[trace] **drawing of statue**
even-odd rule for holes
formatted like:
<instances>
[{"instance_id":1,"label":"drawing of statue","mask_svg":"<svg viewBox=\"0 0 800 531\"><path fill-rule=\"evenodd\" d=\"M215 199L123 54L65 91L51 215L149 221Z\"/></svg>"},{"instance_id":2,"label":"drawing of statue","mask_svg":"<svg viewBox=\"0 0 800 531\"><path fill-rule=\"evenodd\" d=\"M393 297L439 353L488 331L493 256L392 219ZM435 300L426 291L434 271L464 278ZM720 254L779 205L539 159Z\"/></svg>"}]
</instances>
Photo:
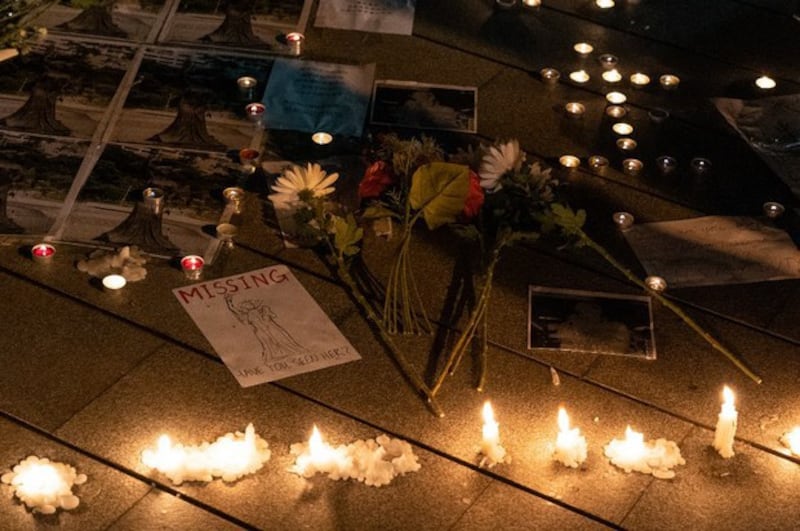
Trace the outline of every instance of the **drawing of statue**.
<instances>
[{"instance_id":1,"label":"drawing of statue","mask_svg":"<svg viewBox=\"0 0 800 531\"><path fill-rule=\"evenodd\" d=\"M290 355L299 355L308 354L307 350L294 339L290 333L277 322L277 315L264 300L245 300L235 305L231 295L226 295L225 300L228 308L241 323L251 326L254 334L262 346L262 358L265 363L270 363L284 358Z\"/></svg>"}]
</instances>

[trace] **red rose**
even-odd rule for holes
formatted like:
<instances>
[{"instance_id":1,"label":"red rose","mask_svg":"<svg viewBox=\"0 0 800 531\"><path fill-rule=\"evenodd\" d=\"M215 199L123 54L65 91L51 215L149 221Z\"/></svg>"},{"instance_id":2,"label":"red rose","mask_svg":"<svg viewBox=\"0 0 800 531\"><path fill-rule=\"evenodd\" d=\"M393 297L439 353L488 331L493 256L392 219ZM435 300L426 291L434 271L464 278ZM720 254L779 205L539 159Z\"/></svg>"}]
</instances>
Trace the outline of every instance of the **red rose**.
<instances>
[{"instance_id":1,"label":"red rose","mask_svg":"<svg viewBox=\"0 0 800 531\"><path fill-rule=\"evenodd\" d=\"M358 187L358 195L360 199L376 198L380 196L387 187L394 183L394 177L390 168L386 162L382 161L377 161L368 167L363 178Z\"/></svg>"},{"instance_id":2,"label":"red rose","mask_svg":"<svg viewBox=\"0 0 800 531\"><path fill-rule=\"evenodd\" d=\"M469 190L467 195L462 213L463 217L467 220L471 219L477 215L483 205L484 199L484 192L480 184L480 177L474 171L470 170L469 172L470 184Z\"/></svg>"}]
</instances>

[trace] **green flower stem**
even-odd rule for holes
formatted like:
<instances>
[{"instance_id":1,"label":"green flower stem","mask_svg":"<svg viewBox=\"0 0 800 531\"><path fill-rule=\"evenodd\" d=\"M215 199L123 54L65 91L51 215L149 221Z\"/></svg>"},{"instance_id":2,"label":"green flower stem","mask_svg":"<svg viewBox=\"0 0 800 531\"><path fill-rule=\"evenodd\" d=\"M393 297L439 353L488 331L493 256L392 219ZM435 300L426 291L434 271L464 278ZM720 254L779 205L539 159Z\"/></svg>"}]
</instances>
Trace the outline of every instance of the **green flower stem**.
<instances>
[{"instance_id":1,"label":"green flower stem","mask_svg":"<svg viewBox=\"0 0 800 531\"><path fill-rule=\"evenodd\" d=\"M410 263L410 245L413 227L421 215L421 210L413 215L407 213L401 242L387 281L383 313L383 324L386 331L390 334L398 334L402 328L403 333L412 334L430 333L432 328L423 304Z\"/></svg>"},{"instance_id":2,"label":"green flower stem","mask_svg":"<svg viewBox=\"0 0 800 531\"><path fill-rule=\"evenodd\" d=\"M488 305L490 300L494 271L500 257L500 252L505 243L504 239L493 248L492 258L487 268L483 285L476 305L471 312L467 323L450 352L445 365L431 388L432 395L436 395L441 388L446 377L454 373L476 334L480 332L481 340L481 346L479 354L479 375L477 389L482 392L485 384L488 367L487 353L488 349L487 322Z\"/></svg>"},{"instance_id":3,"label":"green flower stem","mask_svg":"<svg viewBox=\"0 0 800 531\"><path fill-rule=\"evenodd\" d=\"M426 404L433 414L438 417L444 417L444 412L435 400L434 395L425 383L417 374L411 365L382 325L381 321L367 300L358 288L357 284L350 274L343 256L337 253L333 247L332 243L328 241L329 248L333 251L332 255L335 261L333 268L337 276L346 286L350 295L356 302L367 319L389 350L403 375L414 389L425 400Z\"/></svg>"},{"instance_id":4,"label":"green flower stem","mask_svg":"<svg viewBox=\"0 0 800 531\"><path fill-rule=\"evenodd\" d=\"M746 375L758 384L762 383L762 378L746 366L744 362L707 332L680 307L658 292L653 290L617 260L600 245L595 242L583 230L578 230L576 233L582 243L589 247L599 254L610 264L632 282L643 289L678 316L690 327L694 330L713 347L721 353Z\"/></svg>"}]
</instances>

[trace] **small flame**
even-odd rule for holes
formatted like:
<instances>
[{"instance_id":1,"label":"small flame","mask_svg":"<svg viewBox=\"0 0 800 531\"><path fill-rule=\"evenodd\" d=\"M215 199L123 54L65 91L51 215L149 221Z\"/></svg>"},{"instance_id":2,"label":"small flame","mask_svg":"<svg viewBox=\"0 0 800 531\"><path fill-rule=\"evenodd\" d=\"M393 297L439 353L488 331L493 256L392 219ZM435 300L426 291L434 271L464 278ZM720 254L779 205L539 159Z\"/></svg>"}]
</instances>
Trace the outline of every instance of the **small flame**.
<instances>
[{"instance_id":1,"label":"small flame","mask_svg":"<svg viewBox=\"0 0 800 531\"><path fill-rule=\"evenodd\" d=\"M482 414L483 419L484 423L489 424L495 422L493 410L491 405L489 401L486 401L483 407Z\"/></svg>"},{"instance_id":2,"label":"small flame","mask_svg":"<svg viewBox=\"0 0 800 531\"><path fill-rule=\"evenodd\" d=\"M324 454L325 444L319 431L316 425L313 425L312 434L309 440L309 448L311 456L320 456L323 452Z\"/></svg>"},{"instance_id":3,"label":"small flame","mask_svg":"<svg viewBox=\"0 0 800 531\"><path fill-rule=\"evenodd\" d=\"M800 456L800 426L796 426L793 430L789 432L784 435L784 440L786 444L792 453L796 455Z\"/></svg>"},{"instance_id":4,"label":"small flame","mask_svg":"<svg viewBox=\"0 0 800 531\"><path fill-rule=\"evenodd\" d=\"M558 424L560 432L568 432L570 427L569 422L569 417L564 407L559 407L558 414Z\"/></svg>"},{"instance_id":5,"label":"small flame","mask_svg":"<svg viewBox=\"0 0 800 531\"><path fill-rule=\"evenodd\" d=\"M723 391L723 397L724 403L722 404L726 406L733 407L734 405L734 399L735 397L733 392L728 386L724 386Z\"/></svg>"}]
</instances>

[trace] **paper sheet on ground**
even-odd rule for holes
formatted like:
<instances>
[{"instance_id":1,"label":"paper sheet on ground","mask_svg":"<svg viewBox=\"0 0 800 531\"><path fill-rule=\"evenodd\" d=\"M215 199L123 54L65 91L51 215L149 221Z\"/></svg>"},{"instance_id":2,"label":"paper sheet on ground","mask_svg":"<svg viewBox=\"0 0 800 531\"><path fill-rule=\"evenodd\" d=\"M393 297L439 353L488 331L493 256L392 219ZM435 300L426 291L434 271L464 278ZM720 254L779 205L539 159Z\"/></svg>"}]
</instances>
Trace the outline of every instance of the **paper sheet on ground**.
<instances>
[{"instance_id":1,"label":"paper sheet on ground","mask_svg":"<svg viewBox=\"0 0 800 531\"><path fill-rule=\"evenodd\" d=\"M242 386L246 387L359 359L361 357L286 266L279 265L228 277L205 281L174 289L174 294Z\"/></svg>"},{"instance_id":2,"label":"paper sheet on ground","mask_svg":"<svg viewBox=\"0 0 800 531\"><path fill-rule=\"evenodd\" d=\"M748 100L726 98L718 98L713 100L718 110L729 123L754 149L796 196L800 198L800 94Z\"/></svg>"},{"instance_id":3,"label":"paper sheet on ground","mask_svg":"<svg viewBox=\"0 0 800 531\"><path fill-rule=\"evenodd\" d=\"M351 65L282 59L277 59L271 71L263 101L266 107L266 126L271 129L292 130L312 133L320 131L348 136L360 137L363 130L372 89L375 65Z\"/></svg>"},{"instance_id":4,"label":"paper sheet on ground","mask_svg":"<svg viewBox=\"0 0 800 531\"><path fill-rule=\"evenodd\" d=\"M315 26L371 32L410 35L412 34L416 0L320 0L315 21Z\"/></svg>"},{"instance_id":5,"label":"paper sheet on ground","mask_svg":"<svg viewBox=\"0 0 800 531\"><path fill-rule=\"evenodd\" d=\"M676 221L649 223L635 226L624 234L648 274L663 277L671 288L680 287L745 283L792 278L800 278L800 251L785 232L754 218L739 217L709 216Z\"/></svg>"}]
</instances>

